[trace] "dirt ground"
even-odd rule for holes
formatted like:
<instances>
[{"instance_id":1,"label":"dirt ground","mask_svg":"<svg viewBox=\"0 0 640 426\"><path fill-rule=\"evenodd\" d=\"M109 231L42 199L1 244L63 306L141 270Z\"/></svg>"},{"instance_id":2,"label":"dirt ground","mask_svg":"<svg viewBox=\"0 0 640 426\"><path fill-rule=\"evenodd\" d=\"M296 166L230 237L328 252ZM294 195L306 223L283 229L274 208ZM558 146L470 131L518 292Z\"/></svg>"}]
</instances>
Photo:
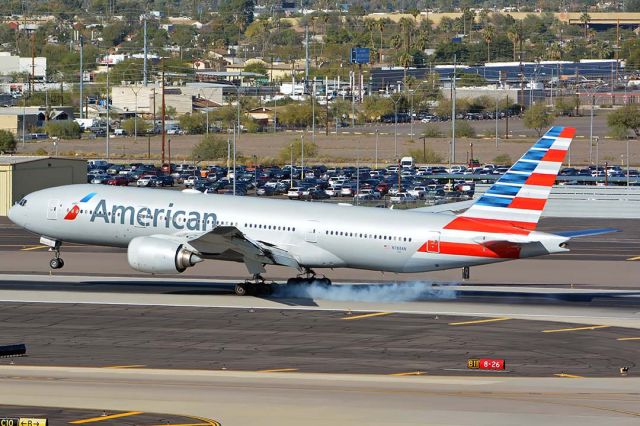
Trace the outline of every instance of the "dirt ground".
<instances>
[{"instance_id":1,"label":"dirt ground","mask_svg":"<svg viewBox=\"0 0 640 426\"><path fill-rule=\"evenodd\" d=\"M363 128L356 134L330 134L326 136L323 130L317 131L315 137L309 132L289 132L250 134L242 134L237 143L239 164L251 163L256 155L259 164L266 164L278 159L281 150L304 135L305 142L314 140L318 146L318 154L313 158L305 158L305 162L332 164L356 164L360 158L360 164L375 166L376 136L372 129ZM456 142L456 163L465 163L472 153L482 163L491 163L498 155L507 154L513 162L529 148L536 138L530 133L523 138L516 134L509 140L500 139L496 147L495 137L469 139L460 137ZM109 142L110 160L115 161L145 160L149 158L158 163L161 156L161 136L145 137L111 137ZM106 138L58 141L57 152L59 156L97 158L106 158ZM598 149L592 148L592 164L598 159L600 164L626 165L627 142L601 138ZM172 162L189 161L192 148L201 140L201 135L166 135L166 158L170 155ZM571 147L570 154L565 161L566 165L585 165L589 163L589 135L580 129ZM378 165L382 167L395 161L395 145L393 131L388 128L378 134ZM45 151L50 155L56 155L56 149L51 140L23 143L18 143L18 154L22 155ZM398 157L408 155L411 150L423 150L423 140L411 141L406 133L397 137L397 147ZM425 146L440 154L444 162L448 162L451 142L449 138L425 139ZM629 144L631 166L640 166L640 144L633 139ZM227 135L221 133L220 138L226 139ZM421 133L419 126L415 133Z\"/></svg>"}]
</instances>

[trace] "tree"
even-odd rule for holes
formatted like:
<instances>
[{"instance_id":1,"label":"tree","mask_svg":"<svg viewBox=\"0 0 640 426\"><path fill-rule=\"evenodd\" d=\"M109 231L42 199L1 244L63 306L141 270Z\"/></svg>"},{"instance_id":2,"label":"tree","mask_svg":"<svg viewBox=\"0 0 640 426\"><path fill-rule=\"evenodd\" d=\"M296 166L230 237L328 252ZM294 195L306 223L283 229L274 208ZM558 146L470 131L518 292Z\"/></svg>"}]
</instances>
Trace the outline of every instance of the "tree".
<instances>
[{"instance_id":1,"label":"tree","mask_svg":"<svg viewBox=\"0 0 640 426\"><path fill-rule=\"evenodd\" d=\"M521 35L518 26L514 25L507 31L507 36L513 45L513 61L516 61L516 52L517 46L521 39Z\"/></svg>"},{"instance_id":2,"label":"tree","mask_svg":"<svg viewBox=\"0 0 640 426\"><path fill-rule=\"evenodd\" d=\"M149 122L138 117L138 118L127 119L122 122L121 126L129 135L133 135L137 132L138 135L142 135L146 134L149 130L150 126Z\"/></svg>"},{"instance_id":3,"label":"tree","mask_svg":"<svg viewBox=\"0 0 640 426\"><path fill-rule=\"evenodd\" d=\"M526 110L523 116L523 123L527 128L536 130L538 137L542 135L543 130L550 126L553 122L553 118L551 114L547 112L546 105L542 102L535 102L530 108Z\"/></svg>"},{"instance_id":4,"label":"tree","mask_svg":"<svg viewBox=\"0 0 640 426\"><path fill-rule=\"evenodd\" d=\"M583 24L584 28L584 35L585 41L588 37L588 25L591 20L591 18L589 14L585 11L580 16L580 22Z\"/></svg>"},{"instance_id":5,"label":"tree","mask_svg":"<svg viewBox=\"0 0 640 426\"><path fill-rule=\"evenodd\" d=\"M79 139L81 131L79 124L74 121L49 121L45 126L45 130L49 137L55 136L61 139Z\"/></svg>"},{"instance_id":6,"label":"tree","mask_svg":"<svg viewBox=\"0 0 640 426\"><path fill-rule=\"evenodd\" d=\"M280 151L278 156L282 164L283 163L289 163L293 153L293 160L294 162L301 158L302 154L302 140L297 139L290 144L283 147ZM305 158L309 158L317 156L318 151L318 146L314 142L308 141L304 141L304 154Z\"/></svg>"},{"instance_id":7,"label":"tree","mask_svg":"<svg viewBox=\"0 0 640 426\"><path fill-rule=\"evenodd\" d=\"M260 74L266 76L267 74L267 70L266 66L262 63L257 61L254 61L245 66L244 69L245 72L250 72Z\"/></svg>"},{"instance_id":8,"label":"tree","mask_svg":"<svg viewBox=\"0 0 640 426\"><path fill-rule=\"evenodd\" d=\"M483 33L483 37L487 45L487 62L490 62L490 46L495 36L495 29L492 25L488 25L484 30Z\"/></svg>"},{"instance_id":9,"label":"tree","mask_svg":"<svg viewBox=\"0 0 640 426\"><path fill-rule=\"evenodd\" d=\"M626 134L629 130L633 131L636 137L640 136L640 110L636 104L628 104L612 112L607 115L607 124L616 134Z\"/></svg>"},{"instance_id":10,"label":"tree","mask_svg":"<svg viewBox=\"0 0 640 426\"><path fill-rule=\"evenodd\" d=\"M10 153L14 152L17 144L13 134L11 132L4 130L0 130L0 153Z\"/></svg>"},{"instance_id":11,"label":"tree","mask_svg":"<svg viewBox=\"0 0 640 426\"><path fill-rule=\"evenodd\" d=\"M199 161L206 160L218 160L216 159L226 158L227 154L227 142L214 135L207 135L202 138L200 143L193 148L192 153L192 158Z\"/></svg>"},{"instance_id":12,"label":"tree","mask_svg":"<svg viewBox=\"0 0 640 426\"><path fill-rule=\"evenodd\" d=\"M182 115L179 119L180 127L188 133L191 134L203 134L206 130L206 114L197 112L189 115L189 113Z\"/></svg>"}]
</instances>

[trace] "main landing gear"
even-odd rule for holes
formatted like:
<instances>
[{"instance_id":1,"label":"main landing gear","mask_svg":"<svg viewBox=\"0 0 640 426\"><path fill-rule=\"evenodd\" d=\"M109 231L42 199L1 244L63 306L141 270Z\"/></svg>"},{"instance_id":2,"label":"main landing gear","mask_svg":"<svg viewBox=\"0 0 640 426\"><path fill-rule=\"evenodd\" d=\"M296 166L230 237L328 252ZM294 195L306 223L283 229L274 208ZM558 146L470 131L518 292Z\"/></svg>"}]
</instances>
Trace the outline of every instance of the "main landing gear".
<instances>
[{"instance_id":1,"label":"main landing gear","mask_svg":"<svg viewBox=\"0 0 640 426\"><path fill-rule=\"evenodd\" d=\"M465 281L470 279L470 270L469 266L464 266L462 269L462 279L465 280Z\"/></svg>"},{"instance_id":2,"label":"main landing gear","mask_svg":"<svg viewBox=\"0 0 640 426\"><path fill-rule=\"evenodd\" d=\"M270 295L273 291L272 284L266 283L263 277L259 274L255 274L252 280L247 280L244 282L236 284L234 290L235 294L239 296L252 295Z\"/></svg>"},{"instance_id":3,"label":"main landing gear","mask_svg":"<svg viewBox=\"0 0 640 426\"><path fill-rule=\"evenodd\" d=\"M40 238L41 244L48 246L50 251L54 252L54 258L50 260L49 265L51 269L60 269L64 266L64 262L60 255L61 242L57 240L53 240L44 236Z\"/></svg>"},{"instance_id":4,"label":"main landing gear","mask_svg":"<svg viewBox=\"0 0 640 426\"><path fill-rule=\"evenodd\" d=\"M322 278L318 278L313 270L305 267L305 272L299 275L295 278L291 278L287 280L287 285L296 285L305 284L309 285L314 283L326 286L333 284L330 279L324 276Z\"/></svg>"},{"instance_id":5,"label":"main landing gear","mask_svg":"<svg viewBox=\"0 0 640 426\"><path fill-rule=\"evenodd\" d=\"M267 283L260 274L254 274L253 279L236 284L234 290L235 294L239 296L252 295L257 296L270 295L273 293L274 283ZM286 285L309 285L314 283L326 286L328 286L332 284L330 279L326 277L318 278L313 270L307 268L304 273L294 278L288 279Z\"/></svg>"}]
</instances>

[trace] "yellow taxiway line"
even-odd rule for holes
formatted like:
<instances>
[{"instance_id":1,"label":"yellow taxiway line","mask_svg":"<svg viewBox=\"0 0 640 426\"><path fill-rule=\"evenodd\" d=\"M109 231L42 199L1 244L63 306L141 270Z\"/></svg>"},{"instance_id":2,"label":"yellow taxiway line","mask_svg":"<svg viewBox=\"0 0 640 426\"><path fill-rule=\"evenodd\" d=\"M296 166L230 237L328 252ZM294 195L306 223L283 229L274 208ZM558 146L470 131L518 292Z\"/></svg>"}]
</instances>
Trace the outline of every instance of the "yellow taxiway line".
<instances>
[{"instance_id":1,"label":"yellow taxiway line","mask_svg":"<svg viewBox=\"0 0 640 426\"><path fill-rule=\"evenodd\" d=\"M634 257L628 258L625 260L630 261L635 261L640 260L640 256L636 256Z\"/></svg>"},{"instance_id":2,"label":"yellow taxiway line","mask_svg":"<svg viewBox=\"0 0 640 426\"><path fill-rule=\"evenodd\" d=\"M22 251L38 250L39 249L48 248L48 246L42 245L36 245L38 246L33 246L20 249Z\"/></svg>"},{"instance_id":3,"label":"yellow taxiway line","mask_svg":"<svg viewBox=\"0 0 640 426\"><path fill-rule=\"evenodd\" d=\"M284 368L280 369L274 369L258 370L257 372L267 373L276 372L289 372L298 371L298 369L296 368Z\"/></svg>"},{"instance_id":4,"label":"yellow taxiway line","mask_svg":"<svg viewBox=\"0 0 640 426\"><path fill-rule=\"evenodd\" d=\"M392 314L392 312L376 312L378 313L363 314L361 315L349 316L341 318L343 320L352 320L366 318L381 316L388 315Z\"/></svg>"},{"instance_id":5,"label":"yellow taxiway line","mask_svg":"<svg viewBox=\"0 0 640 426\"><path fill-rule=\"evenodd\" d=\"M565 378L584 378L583 376L568 374L564 373L560 373L558 374L554 374L554 376Z\"/></svg>"},{"instance_id":6,"label":"yellow taxiway line","mask_svg":"<svg viewBox=\"0 0 640 426\"><path fill-rule=\"evenodd\" d=\"M480 320L476 320L459 322L453 322L448 324L452 326L467 325L486 323L494 322L503 321L511 319L512 318L505 317L501 317L499 318L493 318Z\"/></svg>"},{"instance_id":7,"label":"yellow taxiway line","mask_svg":"<svg viewBox=\"0 0 640 426\"><path fill-rule=\"evenodd\" d=\"M118 365L114 366L106 366L101 368L112 369L120 369L133 368L137 368L146 367L146 365Z\"/></svg>"},{"instance_id":8,"label":"yellow taxiway line","mask_svg":"<svg viewBox=\"0 0 640 426\"><path fill-rule=\"evenodd\" d=\"M605 325L598 325L594 326L589 326L572 328L558 329L544 330L541 332L546 333L564 332L571 331L594 330L597 329L608 328L611 326Z\"/></svg>"},{"instance_id":9,"label":"yellow taxiway line","mask_svg":"<svg viewBox=\"0 0 640 426\"><path fill-rule=\"evenodd\" d=\"M106 416L102 416L85 419L82 419L69 422L71 424L83 424L103 421L113 419L143 414L143 412L135 411L120 413Z\"/></svg>"},{"instance_id":10,"label":"yellow taxiway line","mask_svg":"<svg viewBox=\"0 0 640 426\"><path fill-rule=\"evenodd\" d=\"M394 373L388 375L390 376L418 376L426 374L426 372L418 371L414 371L412 372L408 372Z\"/></svg>"},{"instance_id":11,"label":"yellow taxiway line","mask_svg":"<svg viewBox=\"0 0 640 426\"><path fill-rule=\"evenodd\" d=\"M624 338L617 338L618 341L625 341L640 340L640 337L628 337Z\"/></svg>"}]
</instances>

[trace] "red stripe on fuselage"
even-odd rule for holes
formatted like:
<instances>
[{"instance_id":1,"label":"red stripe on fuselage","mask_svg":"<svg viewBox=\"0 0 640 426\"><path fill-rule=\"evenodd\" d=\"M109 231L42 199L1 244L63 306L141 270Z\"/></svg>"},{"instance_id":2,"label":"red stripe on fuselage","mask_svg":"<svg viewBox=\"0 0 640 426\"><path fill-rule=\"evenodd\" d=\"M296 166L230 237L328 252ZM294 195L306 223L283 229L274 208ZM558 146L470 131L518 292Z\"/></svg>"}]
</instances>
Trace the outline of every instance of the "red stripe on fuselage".
<instances>
[{"instance_id":1,"label":"red stripe on fuselage","mask_svg":"<svg viewBox=\"0 0 640 426\"><path fill-rule=\"evenodd\" d=\"M467 256L493 258L505 258L514 259L519 258L520 251L520 247L512 243L504 242L487 243L486 245L471 243L464 243L440 241L440 254Z\"/></svg>"},{"instance_id":2,"label":"red stripe on fuselage","mask_svg":"<svg viewBox=\"0 0 640 426\"><path fill-rule=\"evenodd\" d=\"M549 149L545 155L542 159L542 161L554 162L558 162L562 163L563 162L567 152L567 150Z\"/></svg>"},{"instance_id":3,"label":"red stripe on fuselage","mask_svg":"<svg viewBox=\"0 0 640 426\"><path fill-rule=\"evenodd\" d=\"M509 205L509 208L523 209L532 210L542 211L546 203L546 199L541 199L522 197L515 197Z\"/></svg>"},{"instance_id":4,"label":"red stripe on fuselage","mask_svg":"<svg viewBox=\"0 0 640 426\"><path fill-rule=\"evenodd\" d=\"M445 226L444 229L470 231L492 233L501 233L523 235L528 235L530 231L535 230L537 223L514 221L495 219L480 218L459 216Z\"/></svg>"},{"instance_id":5,"label":"red stripe on fuselage","mask_svg":"<svg viewBox=\"0 0 640 426\"><path fill-rule=\"evenodd\" d=\"M550 187L555 183L556 178L556 174L550 174L532 173L527 179L525 183L527 185L543 186Z\"/></svg>"}]
</instances>

